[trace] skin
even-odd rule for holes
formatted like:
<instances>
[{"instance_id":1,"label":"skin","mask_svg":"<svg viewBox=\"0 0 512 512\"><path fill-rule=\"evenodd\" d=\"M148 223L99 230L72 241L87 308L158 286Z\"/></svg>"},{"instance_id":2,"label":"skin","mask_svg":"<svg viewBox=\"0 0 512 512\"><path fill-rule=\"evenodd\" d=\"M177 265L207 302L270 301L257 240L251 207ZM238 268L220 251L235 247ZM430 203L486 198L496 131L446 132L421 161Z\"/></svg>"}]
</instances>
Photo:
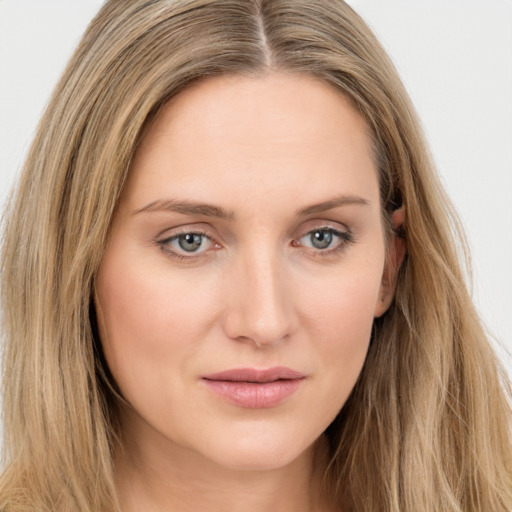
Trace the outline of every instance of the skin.
<instances>
[{"instance_id":1,"label":"skin","mask_svg":"<svg viewBox=\"0 0 512 512\"><path fill-rule=\"evenodd\" d=\"M385 313L392 299L398 246L394 238L388 243L393 257L387 258L376 167L371 155L369 134L364 120L338 91L312 77L272 72L258 77L227 76L208 79L170 100L155 119L138 150L112 224L110 238L96 281L96 302L101 339L107 363L127 403L122 412L124 451L117 458L117 477L123 510L236 511L323 511L333 509L319 489L319 478L326 462L323 432L345 403L359 375L367 353L373 319ZM204 384L203 375L234 368L266 368L285 365L306 375L295 393L274 407L247 409L220 398ZM183 251L178 235L199 233L200 247L194 252ZM205 203L224 210L225 219L211 214L217 210L188 211L183 202ZM332 239L326 248L314 244L313 233ZM181 204L180 212L168 208L170 199Z\"/></svg>"}]
</instances>

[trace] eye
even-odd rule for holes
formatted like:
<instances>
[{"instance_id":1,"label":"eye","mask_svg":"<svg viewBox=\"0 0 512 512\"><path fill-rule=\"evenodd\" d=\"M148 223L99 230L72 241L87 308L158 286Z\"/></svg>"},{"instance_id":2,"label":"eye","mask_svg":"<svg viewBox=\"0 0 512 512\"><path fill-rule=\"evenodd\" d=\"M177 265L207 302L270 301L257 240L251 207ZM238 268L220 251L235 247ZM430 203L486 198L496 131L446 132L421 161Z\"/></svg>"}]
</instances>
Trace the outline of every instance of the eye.
<instances>
[{"instance_id":1,"label":"eye","mask_svg":"<svg viewBox=\"0 0 512 512\"><path fill-rule=\"evenodd\" d=\"M318 230L308 234L309 240L314 248L321 249L327 249L331 245L333 241L334 235L332 231L322 230Z\"/></svg>"},{"instance_id":2,"label":"eye","mask_svg":"<svg viewBox=\"0 0 512 512\"><path fill-rule=\"evenodd\" d=\"M187 252L197 252L203 246L206 239L204 235L196 233L189 233L177 236L175 240L179 248Z\"/></svg>"},{"instance_id":3,"label":"eye","mask_svg":"<svg viewBox=\"0 0 512 512\"><path fill-rule=\"evenodd\" d=\"M174 256L181 257L191 256L201 254L211 248L214 244L210 238L203 233L197 232L188 232L175 235L158 242L162 249Z\"/></svg>"},{"instance_id":4,"label":"eye","mask_svg":"<svg viewBox=\"0 0 512 512\"><path fill-rule=\"evenodd\" d=\"M332 249L333 250L342 248L347 244L354 241L352 235L348 232L339 231L332 228L319 228L309 232L298 240L298 245L318 250L327 252Z\"/></svg>"}]
</instances>

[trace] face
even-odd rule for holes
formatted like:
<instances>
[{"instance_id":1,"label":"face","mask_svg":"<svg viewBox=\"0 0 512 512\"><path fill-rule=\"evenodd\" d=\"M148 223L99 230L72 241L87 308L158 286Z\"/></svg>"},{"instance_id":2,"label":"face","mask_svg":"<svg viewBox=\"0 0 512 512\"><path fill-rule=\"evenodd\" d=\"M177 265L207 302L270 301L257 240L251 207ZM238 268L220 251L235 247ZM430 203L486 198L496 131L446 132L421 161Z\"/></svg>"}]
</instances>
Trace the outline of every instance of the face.
<instances>
[{"instance_id":1,"label":"face","mask_svg":"<svg viewBox=\"0 0 512 512\"><path fill-rule=\"evenodd\" d=\"M172 99L158 115L137 151L111 229L111 237L96 280L96 301L100 334L107 363L130 408L124 409L122 421L137 442L196 457L229 468L276 468L291 462L307 450L341 410L359 375L367 352L374 317L384 314L391 296L385 282L385 239L382 225L378 178L365 122L340 93L311 77L273 73L255 78L233 76L210 78Z\"/></svg>"}]
</instances>

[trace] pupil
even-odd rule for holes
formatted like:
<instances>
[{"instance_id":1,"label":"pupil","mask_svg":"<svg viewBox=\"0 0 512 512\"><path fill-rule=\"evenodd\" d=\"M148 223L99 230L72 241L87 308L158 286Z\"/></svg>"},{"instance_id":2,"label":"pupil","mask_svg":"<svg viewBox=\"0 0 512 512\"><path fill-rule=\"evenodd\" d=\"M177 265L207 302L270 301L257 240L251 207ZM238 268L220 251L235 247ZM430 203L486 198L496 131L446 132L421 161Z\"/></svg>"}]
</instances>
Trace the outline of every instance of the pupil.
<instances>
[{"instance_id":1,"label":"pupil","mask_svg":"<svg viewBox=\"0 0 512 512\"><path fill-rule=\"evenodd\" d=\"M196 250L201 246L202 242L202 235L198 234L187 234L179 237L179 245L181 249L188 252L192 252Z\"/></svg>"},{"instance_id":2,"label":"pupil","mask_svg":"<svg viewBox=\"0 0 512 512\"><path fill-rule=\"evenodd\" d=\"M328 248L332 241L332 233L327 231L317 231L313 233L312 240L312 244L315 248L319 249L323 249Z\"/></svg>"}]
</instances>

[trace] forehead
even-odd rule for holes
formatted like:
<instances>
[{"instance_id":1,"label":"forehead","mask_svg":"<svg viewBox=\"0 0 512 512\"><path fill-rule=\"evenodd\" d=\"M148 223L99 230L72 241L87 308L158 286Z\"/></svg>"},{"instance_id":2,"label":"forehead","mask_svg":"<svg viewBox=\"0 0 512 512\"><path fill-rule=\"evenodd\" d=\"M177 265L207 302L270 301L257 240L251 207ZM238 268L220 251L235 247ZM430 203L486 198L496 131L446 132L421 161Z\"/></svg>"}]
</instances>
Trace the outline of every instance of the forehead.
<instances>
[{"instance_id":1,"label":"forehead","mask_svg":"<svg viewBox=\"0 0 512 512\"><path fill-rule=\"evenodd\" d=\"M172 196L189 187L201 185L194 193L207 195L236 186L241 194L249 194L254 187L266 187L270 190L285 188L289 194L301 194L306 186L313 202L330 187L341 187L340 193L359 193L370 181L374 194L378 185L377 173L372 154L369 130L363 118L353 107L350 101L332 86L312 76L274 72L254 77L231 75L207 79L182 92L166 104L152 122L135 156L127 185L128 192L150 201L157 191L165 190Z\"/></svg>"}]
</instances>

